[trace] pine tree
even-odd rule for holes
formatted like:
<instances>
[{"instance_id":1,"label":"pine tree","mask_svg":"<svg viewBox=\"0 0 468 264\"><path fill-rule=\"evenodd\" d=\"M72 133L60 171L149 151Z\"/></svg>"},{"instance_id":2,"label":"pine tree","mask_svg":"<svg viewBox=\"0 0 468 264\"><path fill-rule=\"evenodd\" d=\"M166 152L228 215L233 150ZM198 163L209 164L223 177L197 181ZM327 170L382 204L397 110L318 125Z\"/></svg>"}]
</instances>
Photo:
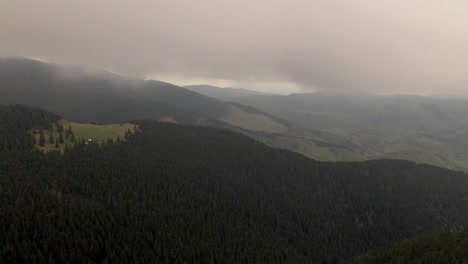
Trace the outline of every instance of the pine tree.
<instances>
[{"instance_id":1,"label":"pine tree","mask_svg":"<svg viewBox=\"0 0 468 264\"><path fill-rule=\"evenodd\" d=\"M54 138L52 133L50 133L48 142L50 143L48 144L54 144Z\"/></svg>"},{"instance_id":2,"label":"pine tree","mask_svg":"<svg viewBox=\"0 0 468 264\"><path fill-rule=\"evenodd\" d=\"M72 133L70 137L70 142L75 143L75 137L73 133Z\"/></svg>"},{"instance_id":3,"label":"pine tree","mask_svg":"<svg viewBox=\"0 0 468 264\"><path fill-rule=\"evenodd\" d=\"M67 130L65 132L65 138L68 140L71 135L73 134L71 126L69 126Z\"/></svg>"},{"instance_id":4,"label":"pine tree","mask_svg":"<svg viewBox=\"0 0 468 264\"><path fill-rule=\"evenodd\" d=\"M39 143L39 145L43 147L45 143L45 139L44 134L42 130L42 128L39 132L40 136Z\"/></svg>"},{"instance_id":5,"label":"pine tree","mask_svg":"<svg viewBox=\"0 0 468 264\"><path fill-rule=\"evenodd\" d=\"M57 127L57 132L62 133L64 131L62 123L59 123Z\"/></svg>"},{"instance_id":6,"label":"pine tree","mask_svg":"<svg viewBox=\"0 0 468 264\"><path fill-rule=\"evenodd\" d=\"M60 132L59 135L59 143L62 144L64 143L64 140L62 132Z\"/></svg>"}]
</instances>

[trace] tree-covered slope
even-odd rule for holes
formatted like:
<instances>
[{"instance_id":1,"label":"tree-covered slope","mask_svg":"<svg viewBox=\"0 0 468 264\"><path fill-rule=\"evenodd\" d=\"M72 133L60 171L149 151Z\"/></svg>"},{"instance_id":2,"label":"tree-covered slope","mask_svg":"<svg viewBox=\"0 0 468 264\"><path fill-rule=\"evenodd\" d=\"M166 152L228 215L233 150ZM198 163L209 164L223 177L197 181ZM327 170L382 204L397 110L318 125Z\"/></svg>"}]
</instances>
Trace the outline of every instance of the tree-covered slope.
<instances>
[{"instance_id":1,"label":"tree-covered slope","mask_svg":"<svg viewBox=\"0 0 468 264\"><path fill-rule=\"evenodd\" d=\"M33 114L16 115L14 120L8 119L8 127L18 127L13 136L9 129L0 132L8 138L8 148L0 151L0 245L0 259L8 263L32 262L179 263L334 263L418 234L429 232L467 229L468 219L468 177L462 173L409 162L385 160L360 163L326 163L314 161L289 151L274 149L240 134L214 128L183 126L152 121L138 122L138 132L126 136L122 141L109 141L102 145L77 143L62 154L56 152L20 151L13 148L32 136L25 132L35 126L45 126L43 118L28 123L22 119ZM10 112L26 112L15 106L5 106L0 110ZM50 115L50 124L55 121L54 115ZM11 118L11 114L3 114L2 118Z\"/></svg>"},{"instance_id":2,"label":"tree-covered slope","mask_svg":"<svg viewBox=\"0 0 468 264\"><path fill-rule=\"evenodd\" d=\"M123 122L132 119L150 118L155 119L172 118L175 122L193 124L199 124L201 119L219 120L228 124L254 131L275 132L288 130L288 123L246 106L223 102L168 83L156 81L146 81L134 78L117 75L103 70L89 68L84 66L50 64L27 59L13 58L0 60L0 102L7 103L20 103L44 108L61 114L65 117L80 122L98 122L106 123ZM243 127L243 124L256 118L261 119L266 123L265 128L261 125ZM272 127L278 127L277 131L268 129L268 125Z\"/></svg>"},{"instance_id":3,"label":"tree-covered slope","mask_svg":"<svg viewBox=\"0 0 468 264\"><path fill-rule=\"evenodd\" d=\"M52 128L53 124L61 118L57 115L37 108L32 108L19 105L4 105L0 104L0 151L9 152L30 151L33 147L35 143L32 135L26 133L29 129L40 128L48 129Z\"/></svg>"},{"instance_id":4,"label":"tree-covered slope","mask_svg":"<svg viewBox=\"0 0 468 264\"><path fill-rule=\"evenodd\" d=\"M402 263L409 264L445 264L449 263L454 264L464 264L468 263L468 233L448 233L444 234L436 234L424 235L397 243L397 244L385 250L370 252L365 255L356 258L351 262L354 264L398 264Z\"/></svg>"},{"instance_id":5,"label":"tree-covered slope","mask_svg":"<svg viewBox=\"0 0 468 264\"><path fill-rule=\"evenodd\" d=\"M42 108L57 113L71 121L80 122L112 123L123 122L134 119L153 119L184 124L201 125L219 127L243 133L272 146L290 149L301 153L313 158L333 160L327 157L335 157L334 150L326 146L321 145L315 136L303 128L251 107L239 104L220 101L185 89L171 84L155 81L146 81L117 75L106 71L77 66L49 64L25 59L0 59L0 103L19 103Z\"/></svg>"}]
</instances>

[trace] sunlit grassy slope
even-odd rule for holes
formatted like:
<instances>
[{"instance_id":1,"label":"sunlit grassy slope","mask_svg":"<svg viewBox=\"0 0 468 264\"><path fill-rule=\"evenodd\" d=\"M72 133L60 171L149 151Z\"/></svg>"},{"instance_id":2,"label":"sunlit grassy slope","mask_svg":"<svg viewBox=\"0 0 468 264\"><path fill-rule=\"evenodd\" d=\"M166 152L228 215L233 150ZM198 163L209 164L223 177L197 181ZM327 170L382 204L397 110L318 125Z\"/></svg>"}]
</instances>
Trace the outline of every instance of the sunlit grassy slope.
<instances>
[{"instance_id":1,"label":"sunlit grassy slope","mask_svg":"<svg viewBox=\"0 0 468 264\"><path fill-rule=\"evenodd\" d=\"M125 132L129 131L134 132L134 125L129 123L125 123L105 125L101 125L86 123L77 123L66 120L61 120L60 123L62 124L64 131L71 127L75 140L75 142L83 139L86 141L90 139L95 142L101 142L110 139L116 140L118 137L124 140ZM56 149L56 145L55 142L59 140L59 134L57 131L57 126L54 126L54 131L44 130L45 143L43 147L39 145L39 140L40 136L39 133L35 133L36 144L36 148L41 150L48 151ZM63 131L64 144L59 144L59 149L63 150L66 145L73 145L71 137L66 137ZM49 139L51 132L54 138L54 144L49 143Z\"/></svg>"}]
</instances>

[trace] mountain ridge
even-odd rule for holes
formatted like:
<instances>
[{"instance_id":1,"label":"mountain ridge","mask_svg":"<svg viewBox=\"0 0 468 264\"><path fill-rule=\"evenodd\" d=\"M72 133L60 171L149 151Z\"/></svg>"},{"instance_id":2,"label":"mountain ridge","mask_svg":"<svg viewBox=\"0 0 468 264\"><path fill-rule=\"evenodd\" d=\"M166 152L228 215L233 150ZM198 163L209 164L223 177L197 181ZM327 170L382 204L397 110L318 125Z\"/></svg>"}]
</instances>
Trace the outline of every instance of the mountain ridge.
<instances>
[{"instance_id":1,"label":"mountain ridge","mask_svg":"<svg viewBox=\"0 0 468 264\"><path fill-rule=\"evenodd\" d=\"M316 159L329 160L337 160L335 150L329 149L318 144L321 140L304 128L252 107L230 102L225 102L190 91L178 86L158 81L151 80L147 81L117 75L116 80L111 72L107 72L103 75L93 72L89 75L86 70L74 71L62 70L59 65L45 63L23 59L12 60L0 62L0 102L6 103L10 102L19 103L40 107L58 113L73 121L84 122L106 123L125 122L129 120L145 118L171 121L184 124L207 125L225 128L246 134L271 146L290 149Z\"/></svg>"},{"instance_id":2,"label":"mountain ridge","mask_svg":"<svg viewBox=\"0 0 468 264\"><path fill-rule=\"evenodd\" d=\"M210 85L187 85L183 87L183 88L215 98L223 100L231 98L235 98L245 96L259 95L263 96L276 95L278 94L256 91L243 88L234 88L228 87L222 88Z\"/></svg>"}]
</instances>

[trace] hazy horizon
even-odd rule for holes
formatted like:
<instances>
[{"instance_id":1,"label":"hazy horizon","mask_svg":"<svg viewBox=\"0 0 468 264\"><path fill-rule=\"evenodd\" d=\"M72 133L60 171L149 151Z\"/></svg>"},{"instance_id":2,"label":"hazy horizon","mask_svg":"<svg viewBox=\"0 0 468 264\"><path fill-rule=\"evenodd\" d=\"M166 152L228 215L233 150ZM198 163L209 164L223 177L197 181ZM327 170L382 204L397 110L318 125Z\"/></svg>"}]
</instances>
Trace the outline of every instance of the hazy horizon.
<instances>
[{"instance_id":1,"label":"hazy horizon","mask_svg":"<svg viewBox=\"0 0 468 264\"><path fill-rule=\"evenodd\" d=\"M456 0L446 1L424 0L406 1L400 0L386 1L357 0L353 1L318 0L312 1L216 1L212 0L192 1L98 1L14 1L0 0L0 31L3 37L0 56L33 58L46 62L88 65L109 70L116 73L146 79L154 79L182 86L199 84L248 89L282 94L308 92L317 90L340 94L404 94L454 96L468 96L468 52L465 47L468 43L468 3Z\"/></svg>"}]
</instances>

